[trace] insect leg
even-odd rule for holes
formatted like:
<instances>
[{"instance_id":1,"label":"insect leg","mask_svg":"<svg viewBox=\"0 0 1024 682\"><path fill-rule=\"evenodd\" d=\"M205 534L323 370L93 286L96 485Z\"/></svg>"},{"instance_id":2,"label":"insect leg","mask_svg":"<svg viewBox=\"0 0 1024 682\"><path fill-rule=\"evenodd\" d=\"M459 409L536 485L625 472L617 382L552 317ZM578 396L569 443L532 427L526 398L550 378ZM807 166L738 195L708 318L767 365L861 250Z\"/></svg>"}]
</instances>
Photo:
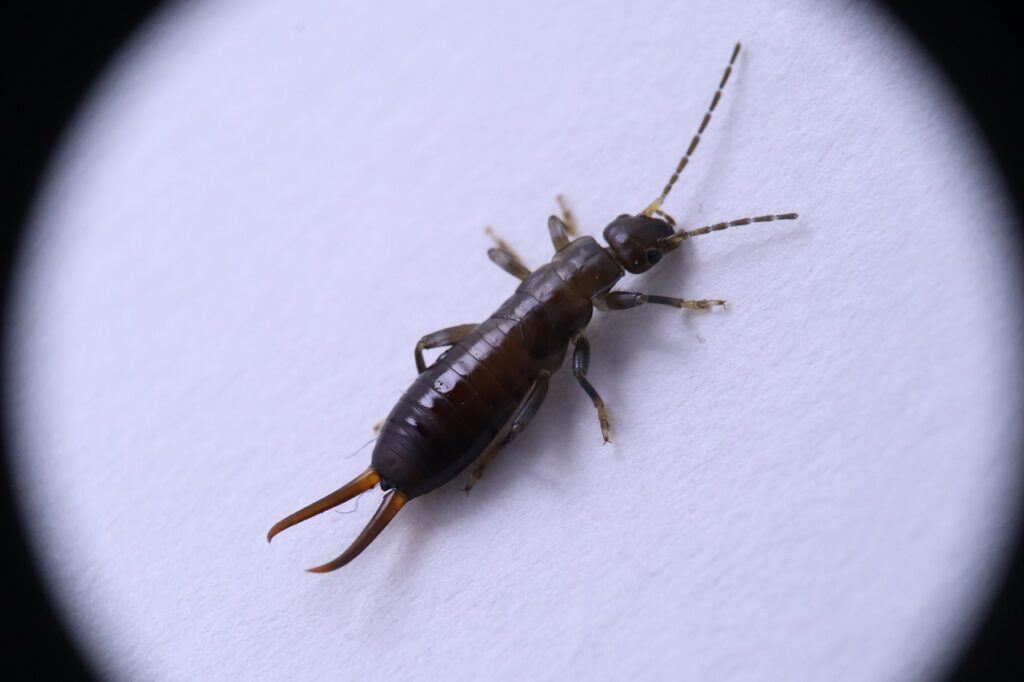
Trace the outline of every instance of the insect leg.
<instances>
[{"instance_id":1,"label":"insect leg","mask_svg":"<svg viewBox=\"0 0 1024 682\"><path fill-rule=\"evenodd\" d=\"M586 337L581 334L577 334L574 340L573 367L573 373L580 385L591 399L597 410L604 444L610 441L610 421L604 401L586 377L590 356L590 346Z\"/></svg>"},{"instance_id":2,"label":"insect leg","mask_svg":"<svg viewBox=\"0 0 1024 682\"><path fill-rule=\"evenodd\" d=\"M560 250L569 243L578 232L578 228L575 217L565 201L563 195L559 194L556 198L562 214L562 219L555 216L549 217L548 223L549 233L556 252Z\"/></svg>"},{"instance_id":3,"label":"insect leg","mask_svg":"<svg viewBox=\"0 0 1024 682\"><path fill-rule=\"evenodd\" d=\"M492 228L488 226L485 231L495 242L497 246L488 250L488 257L497 265L510 274L522 280L529 276L531 272L529 268L524 264L517 253L513 250L509 244L496 234Z\"/></svg>"},{"instance_id":4,"label":"insect leg","mask_svg":"<svg viewBox=\"0 0 1024 682\"><path fill-rule=\"evenodd\" d=\"M532 273L513 253L497 248L490 248L487 253L490 260L507 272L521 280L525 279Z\"/></svg>"},{"instance_id":5,"label":"insect leg","mask_svg":"<svg viewBox=\"0 0 1024 682\"><path fill-rule=\"evenodd\" d=\"M560 194L555 197L562 213L563 220L567 229L567 234L570 236L575 236L578 232L578 225L575 216L569 207L563 195Z\"/></svg>"},{"instance_id":6,"label":"insect leg","mask_svg":"<svg viewBox=\"0 0 1024 682\"><path fill-rule=\"evenodd\" d=\"M718 299L710 299L692 300L624 291L611 291L595 300L595 305L600 309L605 311L626 309L636 307L647 303L673 306L677 308L698 309L708 309L714 306L725 306L727 301Z\"/></svg>"},{"instance_id":7,"label":"insect leg","mask_svg":"<svg viewBox=\"0 0 1024 682\"><path fill-rule=\"evenodd\" d=\"M475 328L477 324L464 324L443 329L423 336L415 346L414 355L418 373L425 372L426 366L423 357L423 350L449 346L455 344Z\"/></svg>"},{"instance_id":8,"label":"insect leg","mask_svg":"<svg viewBox=\"0 0 1024 682\"><path fill-rule=\"evenodd\" d=\"M535 381L517 411L510 420L509 425L504 434L499 434L479 458L464 489L467 494L483 474L488 465L492 462L499 450L516 438L523 430L539 409L545 398L548 389L549 375L545 374Z\"/></svg>"},{"instance_id":9,"label":"insect leg","mask_svg":"<svg viewBox=\"0 0 1024 682\"><path fill-rule=\"evenodd\" d=\"M569 229L567 225L563 220L553 214L548 220L549 233L556 252L559 251L570 243L569 233Z\"/></svg>"}]
</instances>

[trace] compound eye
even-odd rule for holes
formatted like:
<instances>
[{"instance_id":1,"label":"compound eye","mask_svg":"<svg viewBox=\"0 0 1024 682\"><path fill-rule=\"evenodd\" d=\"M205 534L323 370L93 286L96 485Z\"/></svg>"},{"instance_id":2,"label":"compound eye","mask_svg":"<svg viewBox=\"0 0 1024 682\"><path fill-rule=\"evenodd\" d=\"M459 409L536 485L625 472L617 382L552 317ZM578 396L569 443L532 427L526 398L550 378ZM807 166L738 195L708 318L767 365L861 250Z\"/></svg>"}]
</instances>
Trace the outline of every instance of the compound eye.
<instances>
[{"instance_id":1,"label":"compound eye","mask_svg":"<svg viewBox=\"0 0 1024 682\"><path fill-rule=\"evenodd\" d=\"M653 265L657 263L661 260L662 256L661 252L657 250L651 249L646 252L646 257L649 264Z\"/></svg>"}]
</instances>

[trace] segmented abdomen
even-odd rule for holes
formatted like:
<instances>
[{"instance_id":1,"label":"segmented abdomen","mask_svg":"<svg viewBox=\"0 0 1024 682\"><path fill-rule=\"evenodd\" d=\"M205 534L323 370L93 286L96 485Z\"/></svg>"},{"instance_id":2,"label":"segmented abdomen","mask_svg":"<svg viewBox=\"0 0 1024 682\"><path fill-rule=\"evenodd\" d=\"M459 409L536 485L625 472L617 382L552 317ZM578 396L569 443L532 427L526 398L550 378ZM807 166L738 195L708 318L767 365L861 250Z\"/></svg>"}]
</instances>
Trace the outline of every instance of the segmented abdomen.
<instances>
[{"instance_id":1,"label":"segmented abdomen","mask_svg":"<svg viewBox=\"0 0 1024 682\"><path fill-rule=\"evenodd\" d=\"M424 494L450 480L482 453L509 421L538 377L547 372L553 372L563 361L571 336L586 325L592 313L591 301L572 292L556 274L540 267L496 312L419 375L385 421L371 460L386 487L395 487L412 497Z\"/></svg>"}]
</instances>

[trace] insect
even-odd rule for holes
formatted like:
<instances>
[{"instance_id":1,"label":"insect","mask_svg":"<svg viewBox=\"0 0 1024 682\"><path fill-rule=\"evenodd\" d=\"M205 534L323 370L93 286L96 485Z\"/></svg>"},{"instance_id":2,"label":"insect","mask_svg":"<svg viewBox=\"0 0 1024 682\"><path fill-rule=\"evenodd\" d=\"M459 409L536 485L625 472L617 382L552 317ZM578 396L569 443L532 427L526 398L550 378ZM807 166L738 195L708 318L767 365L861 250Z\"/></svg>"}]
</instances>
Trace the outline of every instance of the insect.
<instances>
[{"instance_id":1,"label":"insect","mask_svg":"<svg viewBox=\"0 0 1024 682\"><path fill-rule=\"evenodd\" d=\"M636 215L621 214L604 229L605 248L590 236L577 236L576 220L560 195L558 201L562 216L550 216L548 226L555 253L551 261L531 271L505 242L491 232L496 244L487 255L497 265L522 281L514 293L483 323L452 326L422 337L413 350L418 376L382 424L369 467L355 479L325 497L282 519L268 531L268 542L281 531L339 505L379 484L385 495L377 511L357 538L338 558L309 570L319 574L341 568L360 554L410 500L443 486L476 460L466 491L472 487L498 452L524 430L544 400L551 375L560 368L572 346L572 372L595 406L604 442L609 441L610 425L605 403L587 378L591 347L583 333L596 309L612 312L651 303L689 309L704 309L726 305L723 299L690 300L612 289L626 273L645 273L688 239L732 227L797 218L797 213L760 215L682 231L661 207L697 147L717 105L742 47L737 44L697 132L659 196ZM428 368L423 357L423 350L450 347Z\"/></svg>"}]
</instances>

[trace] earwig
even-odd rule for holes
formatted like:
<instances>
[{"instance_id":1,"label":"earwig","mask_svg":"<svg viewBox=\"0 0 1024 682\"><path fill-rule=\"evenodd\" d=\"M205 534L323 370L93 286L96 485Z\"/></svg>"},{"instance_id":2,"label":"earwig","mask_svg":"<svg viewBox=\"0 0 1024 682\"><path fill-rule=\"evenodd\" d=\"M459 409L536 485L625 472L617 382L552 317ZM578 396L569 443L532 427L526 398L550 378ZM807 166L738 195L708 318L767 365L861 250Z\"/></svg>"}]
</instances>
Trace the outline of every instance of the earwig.
<instances>
[{"instance_id":1,"label":"earwig","mask_svg":"<svg viewBox=\"0 0 1024 682\"><path fill-rule=\"evenodd\" d=\"M604 442L609 442L611 426L604 402L587 377L591 349L584 332L596 309L613 312L649 303L698 310L726 305L723 299L692 300L612 289L625 273L644 274L687 239L733 227L798 218L798 213L769 214L728 221L687 230L676 229L676 221L661 208L698 146L730 76L741 48L737 44L697 132L659 196L636 215L621 214L604 229L605 248L590 236L577 236L576 220L561 196L557 197L562 217L551 215L547 225L555 253L551 261L531 271L505 242L487 228L497 246L488 250L489 259L522 282L513 294L483 323L455 325L423 336L413 349L418 375L382 424L368 469L341 488L277 522L267 534L268 542L281 531L339 505L378 485L385 493L381 506L350 547L334 560L309 570L320 574L348 564L366 548L408 502L449 482L473 462L477 463L464 490L469 491L498 452L522 433L545 399L551 375L561 367L571 345L573 374L595 407ZM424 350L449 347L431 366L424 363Z\"/></svg>"}]
</instances>

